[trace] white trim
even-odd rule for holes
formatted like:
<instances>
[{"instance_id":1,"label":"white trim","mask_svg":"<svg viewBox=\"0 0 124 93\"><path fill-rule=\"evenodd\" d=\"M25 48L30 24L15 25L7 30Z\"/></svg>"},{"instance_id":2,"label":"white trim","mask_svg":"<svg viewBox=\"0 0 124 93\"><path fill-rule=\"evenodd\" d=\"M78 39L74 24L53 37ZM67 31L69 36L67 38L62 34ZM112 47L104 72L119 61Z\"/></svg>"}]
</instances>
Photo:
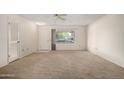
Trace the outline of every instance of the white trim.
<instances>
[{"instance_id":1,"label":"white trim","mask_svg":"<svg viewBox=\"0 0 124 93\"><path fill-rule=\"evenodd\" d=\"M36 53L45 52L50 52L52 50L41 50Z\"/></svg>"},{"instance_id":2,"label":"white trim","mask_svg":"<svg viewBox=\"0 0 124 93\"><path fill-rule=\"evenodd\" d=\"M5 66L9 64L10 63L5 63L7 64L0 64L0 68Z\"/></svg>"}]
</instances>

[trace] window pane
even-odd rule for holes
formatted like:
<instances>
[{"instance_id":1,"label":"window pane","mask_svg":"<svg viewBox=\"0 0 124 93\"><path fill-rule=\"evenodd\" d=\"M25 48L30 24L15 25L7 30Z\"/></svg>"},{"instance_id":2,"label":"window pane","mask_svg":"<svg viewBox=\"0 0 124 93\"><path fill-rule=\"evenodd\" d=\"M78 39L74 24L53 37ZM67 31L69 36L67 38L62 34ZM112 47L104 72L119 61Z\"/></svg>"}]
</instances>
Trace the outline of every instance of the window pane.
<instances>
[{"instance_id":1,"label":"window pane","mask_svg":"<svg viewBox=\"0 0 124 93\"><path fill-rule=\"evenodd\" d=\"M56 42L61 43L74 43L74 31L70 31L72 32L56 32Z\"/></svg>"}]
</instances>

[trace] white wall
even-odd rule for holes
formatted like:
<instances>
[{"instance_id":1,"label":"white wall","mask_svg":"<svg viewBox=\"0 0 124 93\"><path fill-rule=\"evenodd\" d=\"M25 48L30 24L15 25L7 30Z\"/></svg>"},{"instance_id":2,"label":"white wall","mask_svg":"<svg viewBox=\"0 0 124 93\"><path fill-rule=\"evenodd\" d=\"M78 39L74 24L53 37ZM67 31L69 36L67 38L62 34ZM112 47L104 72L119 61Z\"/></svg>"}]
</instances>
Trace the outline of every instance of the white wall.
<instances>
[{"instance_id":1,"label":"white wall","mask_svg":"<svg viewBox=\"0 0 124 93\"><path fill-rule=\"evenodd\" d=\"M7 23L8 25L7 20L7 16L5 15L0 15L0 67L4 66L8 64L7 59L8 54L7 43L8 45L7 40L7 33L8 35L7 30Z\"/></svg>"},{"instance_id":2,"label":"white wall","mask_svg":"<svg viewBox=\"0 0 124 93\"><path fill-rule=\"evenodd\" d=\"M20 58L30 54L34 52L36 52L37 46L37 34L36 25L28 20L25 19L17 15L0 15L0 67L4 66L8 64L8 22L13 22L17 23L19 28L18 28L20 35L19 34L20 42Z\"/></svg>"},{"instance_id":3,"label":"white wall","mask_svg":"<svg viewBox=\"0 0 124 93\"><path fill-rule=\"evenodd\" d=\"M20 23L21 21L20 34L21 48L20 53L22 57L30 54L34 52L36 52L37 48L37 34L36 25L33 23L25 19L21 18L19 19L21 19Z\"/></svg>"},{"instance_id":4,"label":"white wall","mask_svg":"<svg viewBox=\"0 0 124 93\"><path fill-rule=\"evenodd\" d=\"M18 24L19 28L18 30L19 30L20 45L20 54L19 52L21 58L22 57L23 57L30 54L34 52L36 52L37 46L37 34L36 25L32 22L28 20L24 19L24 18L17 15L9 15L8 17L8 21L11 22L16 22Z\"/></svg>"},{"instance_id":5,"label":"white wall","mask_svg":"<svg viewBox=\"0 0 124 93\"><path fill-rule=\"evenodd\" d=\"M68 31L69 30L70 31L71 30L75 31L75 43L71 44L63 44L57 43L56 46L56 50L86 50L86 37L87 39L86 35L87 35L86 31L86 27L84 26L70 26L72 25L68 26L70 25L66 26L68 25L64 26L60 25L62 26L40 26L38 31L42 31L42 28L45 28L43 27L48 28L50 34L51 32L50 28L51 29L57 29L59 31L63 31L64 28L64 31ZM40 42L42 43L40 45L44 43L41 42L42 40L39 40L39 42ZM41 49L40 46L39 49ZM47 35L49 36L51 35ZM51 37L47 37L49 38Z\"/></svg>"},{"instance_id":6,"label":"white wall","mask_svg":"<svg viewBox=\"0 0 124 93\"><path fill-rule=\"evenodd\" d=\"M37 46L37 32L36 25L32 22L21 17L17 15L9 15L9 20L8 21L12 22L16 22L19 26L19 30L18 28L19 32L20 44L20 54L19 52L21 58L22 57L23 57L30 54L34 52L36 52Z\"/></svg>"},{"instance_id":7,"label":"white wall","mask_svg":"<svg viewBox=\"0 0 124 93\"><path fill-rule=\"evenodd\" d=\"M111 61L112 61L112 62L124 67L124 16L123 14L121 15L107 15L103 17L97 21L93 23L90 26L89 24L88 33L88 47L89 51L90 51Z\"/></svg>"}]
</instances>

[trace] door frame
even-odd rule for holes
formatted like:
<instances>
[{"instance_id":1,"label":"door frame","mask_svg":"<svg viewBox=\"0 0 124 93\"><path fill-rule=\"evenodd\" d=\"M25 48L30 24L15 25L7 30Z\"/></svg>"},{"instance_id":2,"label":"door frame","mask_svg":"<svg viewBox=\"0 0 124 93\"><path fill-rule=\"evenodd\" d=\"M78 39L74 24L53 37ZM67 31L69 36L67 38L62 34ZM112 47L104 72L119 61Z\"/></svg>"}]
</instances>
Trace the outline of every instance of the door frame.
<instances>
[{"instance_id":1,"label":"door frame","mask_svg":"<svg viewBox=\"0 0 124 93\"><path fill-rule=\"evenodd\" d=\"M8 63L10 63L14 61L19 59L20 57L20 34L19 29L19 24L15 22L8 22L7 25L7 31L8 29L7 34L8 34L7 37L8 40L7 41L8 45L7 43L8 47ZM18 28L18 34L17 47L17 58L14 60L10 61L10 57L9 53L10 47L10 35L9 37L10 33L10 24L12 23L16 23L18 25L17 30Z\"/></svg>"},{"instance_id":2,"label":"door frame","mask_svg":"<svg viewBox=\"0 0 124 93\"><path fill-rule=\"evenodd\" d=\"M50 27L42 26L40 27L38 27L38 51L41 52L47 52L51 51L51 28ZM41 49L40 46L40 35L42 32L42 30L46 30L48 32L46 32L48 36L48 39L45 41L49 43L48 45L48 49Z\"/></svg>"},{"instance_id":3,"label":"door frame","mask_svg":"<svg viewBox=\"0 0 124 93\"><path fill-rule=\"evenodd\" d=\"M56 29L51 29L51 51L56 51Z\"/></svg>"}]
</instances>

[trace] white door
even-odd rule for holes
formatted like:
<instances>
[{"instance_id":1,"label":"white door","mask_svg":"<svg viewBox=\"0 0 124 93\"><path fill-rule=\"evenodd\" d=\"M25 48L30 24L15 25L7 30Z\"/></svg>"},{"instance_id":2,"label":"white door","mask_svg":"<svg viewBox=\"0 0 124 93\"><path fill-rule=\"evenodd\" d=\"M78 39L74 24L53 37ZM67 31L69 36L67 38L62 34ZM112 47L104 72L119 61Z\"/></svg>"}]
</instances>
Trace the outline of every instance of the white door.
<instances>
[{"instance_id":1,"label":"white door","mask_svg":"<svg viewBox=\"0 0 124 93\"><path fill-rule=\"evenodd\" d=\"M51 30L49 28L43 27L41 28L39 28L39 51L50 51L51 49Z\"/></svg>"},{"instance_id":2,"label":"white door","mask_svg":"<svg viewBox=\"0 0 124 93\"><path fill-rule=\"evenodd\" d=\"M11 62L19 58L19 46L20 40L19 42L19 37L18 24L16 23L10 23L8 24L9 38L9 62Z\"/></svg>"}]
</instances>

